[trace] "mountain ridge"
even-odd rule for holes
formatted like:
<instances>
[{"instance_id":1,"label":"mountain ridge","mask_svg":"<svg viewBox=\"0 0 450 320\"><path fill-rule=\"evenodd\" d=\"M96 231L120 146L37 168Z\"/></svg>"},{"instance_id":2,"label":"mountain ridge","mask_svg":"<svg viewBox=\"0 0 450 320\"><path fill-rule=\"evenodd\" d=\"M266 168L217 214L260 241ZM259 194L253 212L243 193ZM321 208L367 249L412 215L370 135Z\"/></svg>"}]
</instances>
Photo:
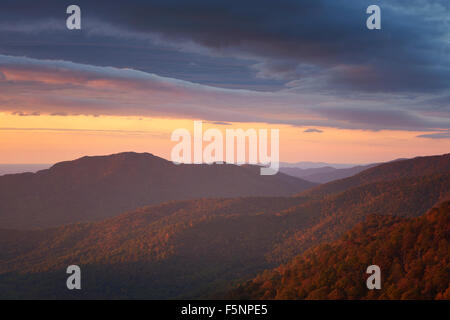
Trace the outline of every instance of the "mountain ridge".
<instances>
[{"instance_id":1,"label":"mountain ridge","mask_svg":"<svg viewBox=\"0 0 450 320\"><path fill-rule=\"evenodd\" d=\"M450 153L432 156L423 156L410 159L404 159L387 162L365 170L353 176L320 185L298 194L297 196L306 196L315 197L327 195L340 192L349 188L354 187L373 182L393 180L404 177L414 177L430 175L436 173L444 173L450 171Z\"/></svg>"},{"instance_id":2,"label":"mountain ridge","mask_svg":"<svg viewBox=\"0 0 450 320\"><path fill-rule=\"evenodd\" d=\"M448 197L434 206L423 215L415 218L396 217L387 215L370 215L362 222L343 235L338 241L318 246L293 259L288 263L260 274L252 280L240 285L227 294L227 298L240 299L446 299L450 299L450 281L448 277L450 258L450 229L450 202ZM369 276L364 272L369 265L378 265L381 269L382 282L380 290L368 290L365 286L365 279Z\"/></svg>"},{"instance_id":3,"label":"mountain ridge","mask_svg":"<svg viewBox=\"0 0 450 320\"><path fill-rule=\"evenodd\" d=\"M184 164L176 165L171 162L148 153L134 153L129 152L106 156L84 157L75 160L58 163L47 169L32 173L25 173L0 176L0 224L9 228L23 229L47 227L84 221L96 221L146 205L174 200L182 200L209 197L216 198L246 196L287 196L314 186L314 183L280 173L273 176L261 176L257 166L239 166L227 164L197 165Z\"/></svg>"},{"instance_id":4,"label":"mountain ridge","mask_svg":"<svg viewBox=\"0 0 450 320\"><path fill-rule=\"evenodd\" d=\"M342 191L313 196L279 197L249 197L183 200L150 205L101 221L68 225L50 229L28 231L0 230L0 296L8 297L77 298L149 298L156 299L205 297L236 283L251 279L262 271L274 268L316 246L336 241L344 234L373 214L407 217L418 217L438 201L450 195L450 158L442 156L428 159L424 162L430 169L425 172L415 172L418 166L409 164L395 179L382 167L379 178L363 179L357 177L354 182L345 184L348 188ZM56 284L65 283L65 267L70 264L79 264L84 273L84 290L77 294L68 292Z\"/></svg>"},{"instance_id":5,"label":"mountain ridge","mask_svg":"<svg viewBox=\"0 0 450 320\"><path fill-rule=\"evenodd\" d=\"M303 169L299 168L291 167L281 167L280 171L287 174L313 182L322 184L341 179L345 178L350 177L363 171L369 168L379 165L379 163L375 163L373 164L365 165L361 165L353 167L347 168L334 168L329 166L318 168Z\"/></svg>"},{"instance_id":6,"label":"mountain ridge","mask_svg":"<svg viewBox=\"0 0 450 320\"><path fill-rule=\"evenodd\" d=\"M20 297L72 298L78 297L54 285L64 282L65 266L77 263L88 276L84 278L84 290L77 296L85 298L146 298L157 299L206 297L238 281L248 279L267 269L271 269L313 247L335 239L371 214L387 212L394 215L418 216L422 207L428 207L445 195L450 193L448 182L450 178L449 174L415 178L403 178L396 183L384 182L358 187L320 201L293 197L269 198L207 199L176 201L146 207L102 221L64 226L46 230L0 232L0 293L9 298L16 294ZM409 186L410 190L405 192L405 186Z\"/></svg>"}]
</instances>

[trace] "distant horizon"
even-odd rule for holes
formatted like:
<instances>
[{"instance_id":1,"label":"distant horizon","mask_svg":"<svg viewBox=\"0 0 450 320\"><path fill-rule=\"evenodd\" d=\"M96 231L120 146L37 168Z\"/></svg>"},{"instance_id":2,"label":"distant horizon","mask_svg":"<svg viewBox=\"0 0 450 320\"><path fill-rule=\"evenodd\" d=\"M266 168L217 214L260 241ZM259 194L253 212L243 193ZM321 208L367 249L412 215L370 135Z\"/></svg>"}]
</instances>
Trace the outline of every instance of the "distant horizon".
<instances>
[{"instance_id":1,"label":"distant horizon","mask_svg":"<svg viewBox=\"0 0 450 320\"><path fill-rule=\"evenodd\" d=\"M0 163L0 175L30 172L38 172L36 171L47 169L58 163L76 160L87 156L90 157L99 157L110 156L125 153L150 154L168 161L172 161L171 160L153 153L149 152L125 151L107 154L86 155L66 160L62 160L46 163ZM364 166L377 163L386 163L391 161L412 159L418 157L437 156L447 154L446 152L441 154L423 155L419 155L412 157L404 157L386 160L387 161L376 161L364 163L342 163L319 161L296 161L292 162L286 161L280 161L280 168L285 168L289 167L306 169L315 168L332 167L336 169L352 168L358 166Z\"/></svg>"},{"instance_id":2,"label":"distant horizon","mask_svg":"<svg viewBox=\"0 0 450 320\"><path fill-rule=\"evenodd\" d=\"M55 0L42 5L42 10L17 10L36 6L31 0L20 0L23 6L14 2L3 4L0 16L0 163L53 163L92 154L110 154L125 149L140 151L150 150L168 160L172 149L171 133L180 128L193 132L193 121L203 121L203 128L224 131L228 129L279 130L279 158L286 162L309 161L361 164L425 155L440 154L450 149L450 57L447 53L447 27L446 2L439 0L440 5L424 5L420 2L402 3L383 2L383 27L371 30L366 24L368 0L339 3L289 1L289 5L260 1L236 5L226 2L192 0L187 2L129 1L120 5L105 1L96 2L80 0L81 30L68 29L65 21L68 17L65 4ZM145 12L145 19L134 21ZM47 45L36 46L36 39Z\"/></svg>"},{"instance_id":3,"label":"distant horizon","mask_svg":"<svg viewBox=\"0 0 450 320\"><path fill-rule=\"evenodd\" d=\"M280 165L283 164L293 165L296 164L306 164L345 165L367 165L375 163L380 163L398 160L410 159L418 157L438 156L443 155L450 153L450 152L446 152L442 153L424 154L419 154L414 156L394 157L383 160L363 162L339 162L323 160L296 160L292 161L280 160ZM85 157L100 157L109 156L126 153L149 154L166 160L171 161L169 157L162 156L148 151L118 151L118 152L98 154L87 154L78 156L68 159L64 159L47 162L0 162L0 165L12 165L10 166L19 165L53 165L62 162L69 161L73 161Z\"/></svg>"},{"instance_id":4,"label":"distant horizon","mask_svg":"<svg viewBox=\"0 0 450 320\"><path fill-rule=\"evenodd\" d=\"M59 1L52 0L39 10L17 10L17 4L4 4L0 17L0 164L54 163L94 154L112 154L127 148L139 152L150 150L161 158L169 159L174 145L170 135L180 128L193 133L194 121L203 121L203 132L210 129L222 132L231 129L279 131L279 159L291 163L306 161L356 165L390 161L395 159L440 154L450 149L450 59L447 53L447 16L442 10L447 4L425 6L421 3L383 4L383 28L369 29L365 23L370 0L333 3L292 1L286 6L273 2L241 3L237 6L229 3L196 1L167 3L158 1L129 1L120 5L80 0L81 30L67 28L67 7ZM36 5L30 0L22 0L24 8ZM48 45L36 46L36 38ZM145 12L145 19L134 21Z\"/></svg>"}]
</instances>

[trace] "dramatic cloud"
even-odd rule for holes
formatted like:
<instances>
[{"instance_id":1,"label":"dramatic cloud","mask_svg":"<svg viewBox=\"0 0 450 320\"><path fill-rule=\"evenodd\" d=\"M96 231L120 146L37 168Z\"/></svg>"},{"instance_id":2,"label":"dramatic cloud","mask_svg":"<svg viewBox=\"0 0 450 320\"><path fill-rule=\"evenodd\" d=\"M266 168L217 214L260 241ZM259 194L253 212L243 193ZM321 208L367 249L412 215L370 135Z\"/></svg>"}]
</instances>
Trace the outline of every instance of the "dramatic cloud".
<instances>
[{"instance_id":1,"label":"dramatic cloud","mask_svg":"<svg viewBox=\"0 0 450 320\"><path fill-rule=\"evenodd\" d=\"M73 3L57 0L49 0L44 3L28 0L3 0L0 12L0 110L23 113L144 115L199 118L213 122L256 121L304 126L322 126L376 130L387 129L438 132L450 128L450 3L446 0L380 0L376 2L382 9L382 30L370 31L365 27L366 9L374 1L364 0L343 1L321 0L251 0L243 2L192 0L130 0L125 3L107 0L77 1L82 10L82 31L67 31L64 21L66 7Z\"/></svg>"},{"instance_id":2,"label":"dramatic cloud","mask_svg":"<svg viewBox=\"0 0 450 320\"><path fill-rule=\"evenodd\" d=\"M0 110L31 114L45 113L52 114L127 115L138 115L194 118L222 122L261 122L287 124L302 126L325 126L343 128L378 130L383 129L406 130L436 130L450 127L450 119L424 115L419 112L408 111L404 101L386 98L383 102L367 99L349 99L332 96L281 91L275 92L263 92L247 90L218 88L160 76L130 69L120 69L112 67L100 67L61 61L41 60L0 55L0 71L5 77L0 82Z\"/></svg>"},{"instance_id":3,"label":"dramatic cloud","mask_svg":"<svg viewBox=\"0 0 450 320\"><path fill-rule=\"evenodd\" d=\"M129 39L150 40L182 50L206 55L250 59L258 77L289 81L302 89L304 85L320 90L376 92L434 92L446 89L450 86L449 57L449 29L450 3L445 0L426 0L404 1L400 0L378 1L382 9L382 31L370 31L365 28L366 8L374 1L366 0L341 1L321 0L287 0L275 2L271 0L246 1L236 4L223 0L210 1L198 0L185 1L175 0L130 1L126 4L103 0L93 1L79 0L79 4L84 12L83 30L70 38L76 42L88 40L94 36L114 37L121 43L129 43ZM68 33L63 24L58 25L67 3L55 0L46 2L45 8L29 0L3 2L0 15L4 32L34 33L45 30L49 33L43 39L61 39L60 33ZM76 53L94 55L95 51L80 53L87 48L75 48ZM30 6L34 10L23 10Z\"/></svg>"}]
</instances>

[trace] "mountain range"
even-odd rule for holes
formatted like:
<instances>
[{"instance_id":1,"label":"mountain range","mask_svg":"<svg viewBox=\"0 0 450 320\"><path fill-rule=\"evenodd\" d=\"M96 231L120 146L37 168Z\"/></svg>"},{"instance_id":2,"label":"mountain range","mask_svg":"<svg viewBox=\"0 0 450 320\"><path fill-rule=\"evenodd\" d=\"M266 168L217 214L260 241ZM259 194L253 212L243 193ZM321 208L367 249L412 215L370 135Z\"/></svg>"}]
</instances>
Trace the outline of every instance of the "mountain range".
<instances>
[{"instance_id":1,"label":"mountain range","mask_svg":"<svg viewBox=\"0 0 450 320\"><path fill-rule=\"evenodd\" d=\"M305 161L302 161L293 163L289 162L280 162L280 167L286 168L290 168L311 169L319 169L325 167L331 167L337 169L351 168L352 167L358 166L358 164L353 164L335 163L319 162Z\"/></svg>"},{"instance_id":2,"label":"mountain range","mask_svg":"<svg viewBox=\"0 0 450 320\"><path fill-rule=\"evenodd\" d=\"M304 179L313 182L321 184L336 180L345 178L350 177L363 171L369 168L379 165L378 162L374 164L364 165L347 168L342 168L338 169L330 166L321 167L317 168L310 168L304 169L296 167L281 167L279 171L289 175Z\"/></svg>"},{"instance_id":3,"label":"mountain range","mask_svg":"<svg viewBox=\"0 0 450 320\"><path fill-rule=\"evenodd\" d=\"M22 173L29 172L38 172L36 171L47 169L51 167L51 165L49 164L0 164L0 176L8 174Z\"/></svg>"},{"instance_id":4,"label":"mountain range","mask_svg":"<svg viewBox=\"0 0 450 320\"><path fill-rule=\"evenodd\" d=\"M326 244L342 246L340 238L348 232L376 216L389 216L388 221L400 222L419 217L437 203L444 201L450 194L450 154L440 156L424 157L387 163L368 169L352 177L313 187L291 196L264 196L173 201L143 207L96 222L73 224L40 230L0 230L0 298L140 298L162 299L177 298L221 297L238 288L244 288L249 280L260 274L290 263L307 252ZM79 264L83 273L83 290L75 292L64 289L66 267L71 264ZM266 297L256 294L251 290L241 289L241 295L250 294L254 298ZM438 259L447 259L450 252L440 250ZM387 258L396 258L399 252L386 251ZM312 294L309 298L334 296L321 291L323 295ZM381 297L402 297L404 292L399 295L386 295ZM403 286L408 289L413 285L408 282ZM316 269L320 276L322 270ZM269 298L278 298L272 294Z\"/></svg>"},{"instance_id":5,"label":"mountain range","mask_svg":"<svg viewBox=\"0 0 450 320\"><path fill-rule=\"evenodd\" d=\"M193 165L186 164L176 165L171 162L147 153L133 153L129 152L105 156L85 157L72 161L58 163L48 169L36 172L0 176L0 225L4 228L21 229L42 228L86 221L98 221L146 205L175 200L228 197L253 196L288 196L315 186L314 183L280 173L272 176L261 176L258 166L217 165Z\"/></svg>"}]
</instances>

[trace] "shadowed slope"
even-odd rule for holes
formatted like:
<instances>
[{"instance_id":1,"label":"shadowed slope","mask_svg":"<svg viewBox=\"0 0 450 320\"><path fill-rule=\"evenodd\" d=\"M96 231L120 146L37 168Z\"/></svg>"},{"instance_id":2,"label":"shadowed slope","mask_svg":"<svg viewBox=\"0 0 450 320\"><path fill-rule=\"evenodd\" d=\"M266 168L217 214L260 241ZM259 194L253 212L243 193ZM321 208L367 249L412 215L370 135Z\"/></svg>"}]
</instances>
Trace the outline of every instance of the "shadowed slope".
<instances>
[{"instance_id":1,"label":"shadowed slope","mask_svg":"<svg viewBox=\"0 0 450 320\"><path fill-rule=\"evenodd\" d=\"M350 188L370 183L382 181L386 181L404 178L418 177L435 174L445 173L450 171L450 154L443 155L423 157L419 157L412 159L394 161L382 164L364 171L354 176L343 179L330 182L311 189L300 194L302 196L319 197L325 195L341 192Z\"/></svg>"},{"instance_id":2,"label":"shadowed slope","mask_svg":"<svg viewBox=\"0 0 450 320\"><path fill-rule=\"evenodd\" d=\"M288 261L312 247L325 242L332 242L372 214L417 217L438 201L450 196L450 172L425 176L405 177L393 180L372 182L337 193L318 197L260 197L225 199L205 199L178 201L146 207L99 222L73 225L38 231L16 231L0 230L0 293L5 297L76 298L154 298L199 297L224 289L237 282L249 279L265 269L273 268ZM84 275L84 289L77 293L65 291L65 268L71 264L80 264Z\"/></svg>"},{"instance_id":3,"label":"shadowed slope","mask_svg":"<svg viewBox=\"0 0 450 320\"><path fill-rule=\"evenodd\" d=\"M0 231L0 290L5 297L26 297L143 298L199 297L223 289L239 280L248 279L264 269L272 268L312 247L325 241L332 241L371 214L378 213L397 215L417 216L446 194L450 194L449 175L436 175L427 177L400 179L394 182L381 182L358 187L320 201L294 197L282 198L258 198L214 199L179 201L147 207L100 222L65 226L41 231ZM88 276L84 281L84 289L76 295L64 289L65 267L71 264L79 264Z\"/></svg>"},{"instance_id":4,"label":"shadowed slope","mask_svg":"<svg viewBox=\"0 0 450 320\"><path fill-rule=\"evenodd\" d=\"M84 157L77 160L59 163L47 170L31 173L0 176L0 225L4 228L22 229L27 228L46 227L78 222L99 220L146 205L174 200L181 200L208 197L271 196L287 196L314 186L313 183L280 173L273 176L261 176L257 166L213 165L178 165L150 154L122 153L109 156Z\"/></svg>"}]
</instances>

